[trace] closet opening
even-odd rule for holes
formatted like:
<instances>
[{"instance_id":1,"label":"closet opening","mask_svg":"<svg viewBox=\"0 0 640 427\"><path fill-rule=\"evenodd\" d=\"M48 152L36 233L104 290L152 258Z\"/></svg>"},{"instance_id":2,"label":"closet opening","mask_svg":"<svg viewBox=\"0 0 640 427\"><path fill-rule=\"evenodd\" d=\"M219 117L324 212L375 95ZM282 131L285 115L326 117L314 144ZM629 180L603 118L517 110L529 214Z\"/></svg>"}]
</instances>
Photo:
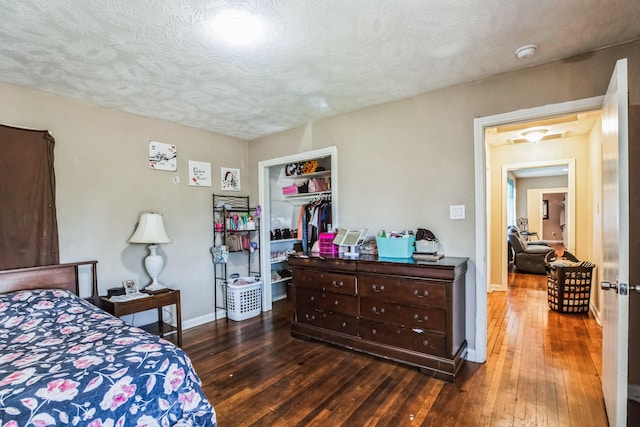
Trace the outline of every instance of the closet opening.
<instances>
[{"instance_id":1,"label":"closet opening","mask_svg":"<svg viewBox=\"0 0 640 427\"><path fill-rule=\"evenodd\" d=\"M259 204L262 209L260 244L260 259L263 282L262 305L263 312L271 310L273 302L287 297L287 291L291 281L291 277L287 262L287 254L293 252L307 252L311 250L320 232L338 228L338 197L337 150L335 146L323 149L310 151L259 162L258 168L259 192Z\"/></svg>"}]
</instances>

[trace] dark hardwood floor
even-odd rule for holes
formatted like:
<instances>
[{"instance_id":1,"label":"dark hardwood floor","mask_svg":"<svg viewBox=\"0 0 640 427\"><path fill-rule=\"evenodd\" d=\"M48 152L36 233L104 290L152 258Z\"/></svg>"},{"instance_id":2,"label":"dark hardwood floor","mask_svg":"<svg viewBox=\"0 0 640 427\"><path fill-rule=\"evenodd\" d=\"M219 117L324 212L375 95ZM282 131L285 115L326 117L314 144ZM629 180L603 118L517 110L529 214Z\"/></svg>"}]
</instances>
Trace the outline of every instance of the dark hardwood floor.
<instances>
[{"instance_id":1,"label":"dark hardwood floor","mask_svg":"<svg viewBox=\"0 0 640 427\"><path fill-rule=\"evenodd\" d=\"M241 322L220 320L185 331L183 347L190 357L203 383L205 393L216 408L219 426L575 426L606 426L607 422L600 383L601 367L601 328L587 314L568 315L552 312L546 305L546 276L510 274L510 291L488 294L488 358L485 364L467 363L459 379L453 384L426 377L416 369L323 344L291 338L289 330L291 311L287 300L274 303L274 310Z\"/></svg>"}]
</instances>

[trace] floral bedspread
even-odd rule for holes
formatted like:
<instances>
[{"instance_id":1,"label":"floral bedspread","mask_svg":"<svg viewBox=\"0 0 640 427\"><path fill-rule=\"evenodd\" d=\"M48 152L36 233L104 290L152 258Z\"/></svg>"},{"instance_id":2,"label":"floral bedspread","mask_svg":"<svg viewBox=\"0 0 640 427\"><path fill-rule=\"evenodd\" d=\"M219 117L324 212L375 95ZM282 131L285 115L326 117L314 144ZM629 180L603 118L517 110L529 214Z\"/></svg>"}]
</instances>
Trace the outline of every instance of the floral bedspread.
<instances>
[{"instance_id":1,"label":"floral bedspread","mask_svg":"<svg viewBox=\"0 0 640 427\"><path fill-rule=\"evenodd\" d=\"M214 410L201 390L201 383L186 354L172 343L123 322L67 291L61 290L37 290L16 292L0 295L0 427L64 425L92 426L216 426L216 418Z\"/></svg>"}]
</instances>

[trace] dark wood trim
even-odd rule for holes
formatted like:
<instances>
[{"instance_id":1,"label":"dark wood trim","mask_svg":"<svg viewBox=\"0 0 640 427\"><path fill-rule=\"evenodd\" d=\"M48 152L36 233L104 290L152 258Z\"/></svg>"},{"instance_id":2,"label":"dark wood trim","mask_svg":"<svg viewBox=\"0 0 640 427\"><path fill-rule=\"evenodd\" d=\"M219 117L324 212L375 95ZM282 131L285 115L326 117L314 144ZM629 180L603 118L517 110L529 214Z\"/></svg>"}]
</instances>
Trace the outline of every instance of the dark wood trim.
<instances>
[{"instance_id":1,"label":"dark wood trim","mask_svg":"<svg viewBox=\"0 0 640 427\"><path fill-rule=\"evenodd\" d=\"M7 270L0 270L0 293L6 293L20 290L39 289L67 289L79 295L79 266L91 265L92 269L92 288L93 296L97 295L98 291L97 278L97 270L96 266L98 261L88 261L41 266Z\"/></svg>"}]
</instances>

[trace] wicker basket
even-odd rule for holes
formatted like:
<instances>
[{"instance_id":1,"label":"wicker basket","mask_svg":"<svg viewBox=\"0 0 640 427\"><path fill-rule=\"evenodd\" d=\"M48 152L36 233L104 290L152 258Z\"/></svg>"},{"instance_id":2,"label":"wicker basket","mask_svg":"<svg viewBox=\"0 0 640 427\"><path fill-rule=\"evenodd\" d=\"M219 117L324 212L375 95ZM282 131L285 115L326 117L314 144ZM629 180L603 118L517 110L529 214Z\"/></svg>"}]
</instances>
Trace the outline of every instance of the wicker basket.
<instances>
[{"instance_id":1,"label":"wicker basket","mask_svg":"<svg viewBox=\"0 0 640 427\"><path fill-rule=\"evenodd\" d=\"M551 259L556 256L554 252L550 252L545 259L547 267L548 304L551 309L558 312L567 313L588 313L589 309L591 287L592 281L594 264L588 262L584 262L579 266L565 267L551 265ZM575 259L570 253L564 253Z\"/></svg>"}]
</instances>

